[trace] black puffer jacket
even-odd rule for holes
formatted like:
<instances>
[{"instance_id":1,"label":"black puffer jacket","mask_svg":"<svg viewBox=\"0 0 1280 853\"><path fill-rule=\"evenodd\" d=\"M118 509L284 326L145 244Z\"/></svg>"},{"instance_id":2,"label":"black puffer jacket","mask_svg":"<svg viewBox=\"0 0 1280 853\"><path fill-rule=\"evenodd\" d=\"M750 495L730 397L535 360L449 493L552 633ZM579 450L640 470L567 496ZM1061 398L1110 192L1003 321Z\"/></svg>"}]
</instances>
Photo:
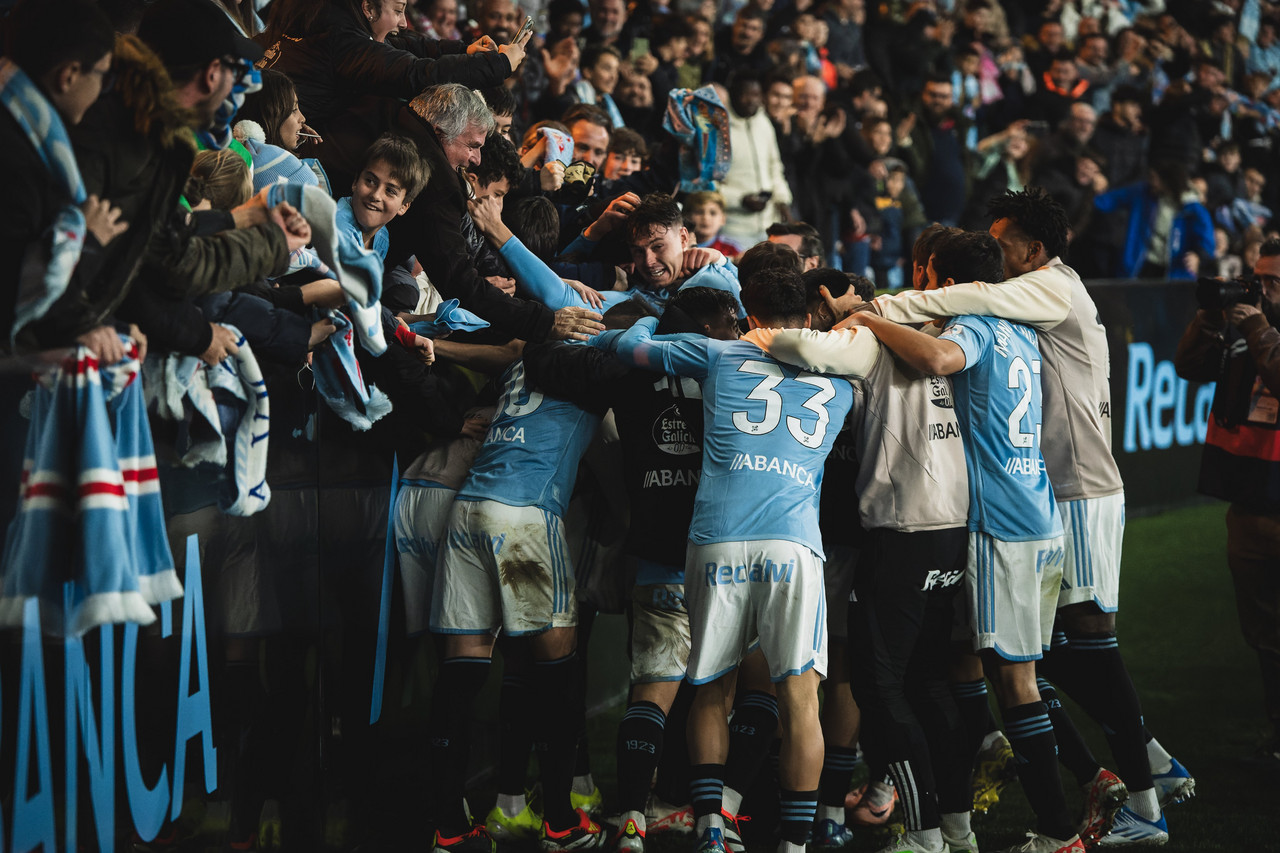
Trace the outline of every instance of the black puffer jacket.
<instances>
[{"instance_id":1,"label":"black puffer jacket","mask_svg":"<svg viewBox=\"0 0 1280 853\"><path fill-rule=\"evenodd\" d=\"M497 51L467 56L463 42L431 40L411 32L389 37L386 43L376 42L346 10L331 6L321 13L307 32L287 32L268 44L269 36L258 37L266 51L262 66L284 72L295 84L301 108L311 126L324 135L332 121L341 116L366 96L412 99L428 86L444 83L460 83L477 90L498 85L512 73L509 60Z\"/></svg>"}]
</instances>

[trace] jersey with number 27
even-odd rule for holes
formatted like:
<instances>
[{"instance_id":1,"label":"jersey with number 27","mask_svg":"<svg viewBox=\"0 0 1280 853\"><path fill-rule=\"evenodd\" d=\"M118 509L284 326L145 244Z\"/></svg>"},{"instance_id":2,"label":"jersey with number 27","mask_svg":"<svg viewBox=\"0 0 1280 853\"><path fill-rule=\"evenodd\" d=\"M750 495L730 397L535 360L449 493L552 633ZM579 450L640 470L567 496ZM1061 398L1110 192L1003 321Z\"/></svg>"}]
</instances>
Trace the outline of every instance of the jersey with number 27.
<instances>
[{"instance_id":1,"label":"jersey with number 27","mask_svg":"<svg viewBox=\"0 0 1280 853\"><path fill-rule=\"evenodd\" d=\"M844 379L814 374L780 363L746 340L729 342L703 339L648 343L661 351L661 368L651 351L649 364L670 374L692 377L702 384L704 412L704 458L689 539L698 544L774 539L794 541L823 556L818 520L821 483L825 460L852 404L852 386Z\"/></svg>"},{"instance_id":2,"label":"jersey with number 27","mask_svg":"<svg viewBox=\"0 0 1280 853\"><path fill-rule=\"evenodd\" d=\"M1040 448L1042 411L1041 362L1036 333L1031 327L992 317L968 315L952 319L939 337L961 346L967 361L962 371L952 376L955 411L962 427L970 489L969 529L984 532L1002 541L1024 541L1053 538L1063 531Z\"/></svg>"}]
</instances>

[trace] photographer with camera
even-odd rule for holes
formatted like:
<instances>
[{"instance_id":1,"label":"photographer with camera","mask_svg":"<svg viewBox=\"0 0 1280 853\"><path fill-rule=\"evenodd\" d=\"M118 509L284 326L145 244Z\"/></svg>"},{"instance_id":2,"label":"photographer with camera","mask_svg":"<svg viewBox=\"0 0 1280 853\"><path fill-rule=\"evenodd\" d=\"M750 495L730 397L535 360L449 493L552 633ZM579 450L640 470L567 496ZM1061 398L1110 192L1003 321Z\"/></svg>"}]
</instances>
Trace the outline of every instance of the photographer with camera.
<instances>
[{"instance_id":1,"label":"photographer with camera","mask_svg":"<svg viewBox=\"0 0 1280 853\"><path fill-rule=\"evenodd\" d=\"M1201 279L1196 293L1201 308L1182 337L1174 360L1178 374L1186 379L1217 382L1200 470L1199 491L1231 502L1226 516L1229 562L1242 630L1246 642L1256 651L1261 667L1265 709L1273 728L1272 739L1262 752L1267 760L1280 765L1280 423L1280 239L1272 238L1263 244L1251 278L1233 281Z\"/></svg>"}]
</instances>

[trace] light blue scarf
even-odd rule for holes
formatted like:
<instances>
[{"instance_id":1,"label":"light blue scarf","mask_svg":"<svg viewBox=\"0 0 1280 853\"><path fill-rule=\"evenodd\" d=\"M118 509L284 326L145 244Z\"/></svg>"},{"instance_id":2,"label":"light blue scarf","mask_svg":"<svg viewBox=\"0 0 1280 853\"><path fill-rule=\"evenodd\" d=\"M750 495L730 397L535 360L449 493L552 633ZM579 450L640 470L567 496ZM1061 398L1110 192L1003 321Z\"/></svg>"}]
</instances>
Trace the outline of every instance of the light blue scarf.
<instances>
[{"instance_id":1,"label":"light blue scarf","mask_svg":"<svg viewBox=\"0 0 1280 853\"><path fill-rule=\"evenodd\" d=\"M460 308L458 299L452 298L437 306L433 320L416 322L409 326L410 330L421 337L436 338L457 330L472 332L489 327L489 323L468 310Z\"/></svg>"},{"instance_id":2,"label":"light blue scarf","mask_svg":"<svg viewBox=\"0 0 1280 853\"><path fill-rule=\"evenodd\" d=\"M21 69L9 59L0 57L0 103L12 115L47 168L72 201L57 212L47 232L47 239L29 247L18 287L10 345L24 326L41 318L65 291L81 254L86 232L86 220L79 207L86 199L86 193L65 126L55 108Z\"/></svg>"},{"instance_id":3,"label":"light blue scarf","mask_svg":"<svg viewBox=\"0 0 1280 853\"><path fill-rule=\"evenodd\" d=\"M727 110L711 85L694 90L679 88L670 91L663 125L681 144L679 167L681 180L680 189L685 192L716 190L718 181L723 181L727 175L730 162L730 145Z\"/></svg>"}]
</instances>

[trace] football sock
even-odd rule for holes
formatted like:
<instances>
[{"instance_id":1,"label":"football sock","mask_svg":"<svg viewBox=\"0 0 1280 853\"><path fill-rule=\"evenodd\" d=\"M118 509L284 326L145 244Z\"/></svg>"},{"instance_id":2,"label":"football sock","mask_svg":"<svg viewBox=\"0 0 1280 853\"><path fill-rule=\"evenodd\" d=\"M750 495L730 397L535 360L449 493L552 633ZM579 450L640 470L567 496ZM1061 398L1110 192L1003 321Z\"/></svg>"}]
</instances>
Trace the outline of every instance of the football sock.
<instances>
[{"instance_id":1,"label":"football sock","mask_svg":"<svg viewBox=\"0 0 1280 853\"><path fill-rule=\"evenodd\" d=\"M1130 791L1145 790L1153 786L1144 737L1142 716L1139 698L1125 665L1114 633L1068 633L1059 684L1087 713L1101 724L1116 762L1118 774Z\"/></svg>"},{"instance_id":2,"label":"football sock","mask_svg":"<svg viewBox=\"0 0 1280 853\"><path fill-rule=\"evenodd\" d=\"M965 767L972 768L975 760L989 731L990 711L986 681L982 679L972 681L951 683L950 687L960 719L961 744L958 753L958 760L962 761Z\"/></svg>"},{"instance_id":3,"label":"football sock","mask_svg":"<svg viewBox=\"0 0 1280 853\"><path fill-rule=\"evenodd\" d=\"M1018 764L1018 775L1037 819L1037 831L1056 839L1071 839L1075 834L1074 824L1068 813L1058 768L1053 727L1043 702L1034 702L1005 709L1003 713L1006 733Z\"/></svg>"},{"instance_id":4,"label":"football sock","mask_svg":"<svg viewBox=\"0 0 1280 853\"><path fill-rule=\"evenodd\" d=\"M542 787L544 820L552 829L561 830L577 825L578 819L569 799L573 778L578 727L575 715L563 711L582 701L582 670L574 652L559 659L535 662L535 712L539 718L534 747L538 757Z\"/></svg>"},{"instance_id":5,"label":"football sock","mask_svg":"<svg viewBox=\"0 0 1280 853\"><path fill-rule=\"evenodd\" d=\"M724 771L724 783L739 791L746 791L750 788L768 752L775 735L778 723L778 708L776 696L760 691L749 691L736 702L730 725L730 748Z\"/></svg>"},{"instance_id":6,"label":"football sock","mask_svg":"<svg viewBox=\"0 0 1280 853\"><path fill-rule=\"evenodd\" d=\"M499 793L496 799L495 806L501 810L503 814L509 817L514 817L521 813L527 806L526 794L522 793L517 795L503 794Z\"/></svg>"},{"instance_id":7,"label":"football sock","mask_svg":"<svg viewBox=\"0 0 1280 853\"><path fill-rule=\"evenodd\" d=\"M856 749L847 747L826 747L824 754L824 760L819 785L819 800L821 805L838 807L843 811L845 797L849 790L858 759ZM844 823L843 817L837 822Z\"/></svg>"},{"instance_id":8,"label":"football sock","mask_svg":"<svg viewBox=\"0 0 1280 853\"><path fill-rule=\"evenodd\" d=\"M721 800L721 807L723 811L735 816L740 813L744 794L731 786L726 784L723 788Z\"/></svg>"},{"instance_id":9,"label":"football sock","mask_svg":"<svg viewBox=\"0 0 1280 853\"><path fill-rule=\"evenodd\" d=\"M659 706L651 702L639 701L631 704L625 712L619 726L616 744L619 806L622 811L643 811L653 775L661 756L666 718Z\"/></svg>"},{"instance_id":10,"label":"football sock","mask_svg":"<svg viewBox=\"0 0 1280 853\"><path fill-rule=\"evenodd\" d=\"M724 765L718 764L692 765L691 770L690 792L691 803L696 822L695 829L699 834L709 826L723 828L722 809L723 779Z\"/></svg>"},{"instance_id":11,"label":"football sock","mask_svg":"<svg viewBox=\"0 0 1280 853\"><path fill-rule=\"evenodd\" d=\"M1149 768L1153 774L1160 774L1169 772L1172 768L1173 756L1167 752L1148 730L1144 727L1143 731L1146 742L1145 746L1147 754Z\"/></svg>"},{"instance_id":12,"label":"football sock","mask_svg":"<svg viewBox=\"0 0 1280 853\"><path fill-rule=\"evenodd\" d=\"M430 753L432 761L432 791L435 804L437 828L441 835L453 838L469 831L470 823L463 800L463 795L470 742L469 734L473 704L487 677L491 666L490 658L449 658L442 662L434 693L430 725Z\"/></svg>"},{"instance_id":13,"label":"football sock","mask_svg":"<svg viewBox=\"0 0 1280 853\"><path fill-rule=\"evenodd\" d=\"M499 792L510 795L523 794L526 789L530 753L532 748L529 707L531 703L530 682L527 672L504 673L499 699L499 755L497 769L497 783Z\"/></svg>"},{"instance_id":14,"label":"football sock","mask_svg":"<svg viewBox=\"0 0 1280 853\"><path fill-rule=\"evenodd\" d=\"M779 833L782 840L793 844L804 845L808 839L818 803L818 790L798 791L784 789L780 791Z\"/></svg>"},{"instance_id":15,"label":"football sock","mask_svg":"<svg viewBox=\"0 0 1280 853\"><path fill-rule=\"evenodd\" d=\"M971 812L956 813L941 813L940 818L941 830L950 838L958 840L966 839L971 830Z\"/></svg>"},{"instance_id":16,"label":"football sock","mask_svg":"<svg viewBox=\"0 0 1280 853\"><path fill-rule=\"evenodd\" d=\"M1159 819L1161 812L1155 788L1138 791L1131 791L1126 804L1130 809L1141 817L1153 822Z\"/></svg>"},{"instance_id":17,"label":"football sock","mask_svg":"<svg viewBox=\"0 0 1280 853\"><path fill-rule=\"evenodd\" d=\"M1037 683L1041 698L1048 710L1048 714L1053 725L1055 739L1058 745L1058 759L1074 776L1079 786L1084 787L1093 779L1101 765L1095 758L1063 706L1055 688L1046 679L1038 678Z\"/></svg>"}]
</instances>

